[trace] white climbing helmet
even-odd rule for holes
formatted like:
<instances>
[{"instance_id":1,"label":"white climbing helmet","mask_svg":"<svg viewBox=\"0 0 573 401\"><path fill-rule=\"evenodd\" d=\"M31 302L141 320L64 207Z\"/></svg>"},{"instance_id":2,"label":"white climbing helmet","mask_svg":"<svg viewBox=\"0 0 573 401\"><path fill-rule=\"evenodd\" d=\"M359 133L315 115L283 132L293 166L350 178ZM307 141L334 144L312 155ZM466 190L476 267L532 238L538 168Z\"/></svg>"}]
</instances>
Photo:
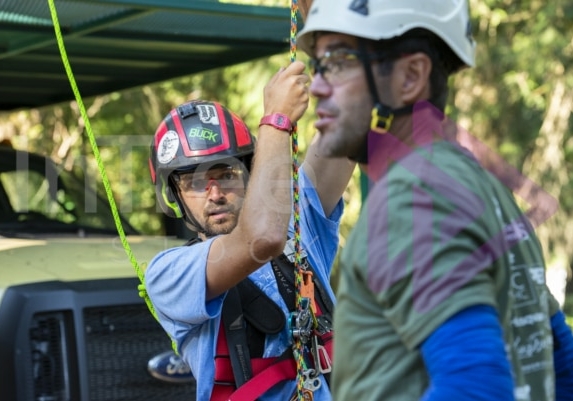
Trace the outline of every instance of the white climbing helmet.
<instances>
[{"instance_id":1,"label":"white climbing helmet","mask_svg":"<svg viewBox=\"0 0 573 401\"><path fill-rule=\"evenodd\" d=\"M434 33L444 41L459 58L464 66L474 66L474 53L475 43L471 36L471 32L467 0L314 0L307 17L304 27L300 32L297 39L299 47L308 54L312 55L315 32L323 31L340 33L373 40L388 39L399 36L415 28L423 28Z\"/></svg>"}]
</instances>

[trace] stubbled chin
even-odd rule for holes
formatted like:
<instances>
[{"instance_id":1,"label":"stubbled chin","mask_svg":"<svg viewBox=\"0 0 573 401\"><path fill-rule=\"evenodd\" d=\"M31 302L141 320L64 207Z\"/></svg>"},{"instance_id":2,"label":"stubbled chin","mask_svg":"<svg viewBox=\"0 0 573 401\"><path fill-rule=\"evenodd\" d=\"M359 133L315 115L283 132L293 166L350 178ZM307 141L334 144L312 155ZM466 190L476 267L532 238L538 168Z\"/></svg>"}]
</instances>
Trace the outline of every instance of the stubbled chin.
<instances>
[{"instance_id":1,"label":"stubbled chin","mask_svg":"<svg viewBox=\"0 0 573 401\"><path fill-rule=\"evenodd\" d=\"M208 230L213 233L218 235L223 234L227 234L231 232L236 225L236 221L229 217L224 217L226 218L221 218L210 220L208 226Z\"/></svg>"},{"instance_id":2,"label":"stubbled chin","mask_svg":"<svg viewBox=\"0 0 573 401\"><path fill-rule=\"evenodd\" d=\"M320 134L317 139L317 142L315 148L317 154L321 157L334 157L333 153L332 144L329 137L324 135L325 134Z\"/></svg>"},{"instance_id":3,"label":"stubbled chin","mask_svg":"<svg viewBox=\"0 0 573 401\"><path fill-rule=\"evenodd\" d=\"M321 157L331 158L346 157L348 156L349 149L345 146L338 142L330 140L332 138L325 137L321 137L318 142L316 148L316 153Z\"/></svg>"}]
</instances>

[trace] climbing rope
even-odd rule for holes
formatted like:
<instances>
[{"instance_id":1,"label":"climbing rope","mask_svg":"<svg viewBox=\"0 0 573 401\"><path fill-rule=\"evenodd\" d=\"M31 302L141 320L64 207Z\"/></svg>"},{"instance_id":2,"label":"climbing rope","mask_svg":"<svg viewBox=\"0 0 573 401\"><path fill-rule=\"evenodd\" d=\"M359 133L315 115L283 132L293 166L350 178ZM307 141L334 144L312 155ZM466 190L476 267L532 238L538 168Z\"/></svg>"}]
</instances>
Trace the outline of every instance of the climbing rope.
<instances>
[{"instance_id":1,"label":"climbing rope","mask_svg":"<svg viewBox=\"0 0 573 401\"><path fill-rule=\"evenodd\" d=\"M133 253L123 228L116 203L114 199L109 180L106 173L100 154L99 149L92 130L90 120L85 107L72 70L69 61L65 47L56 8L53 0L48 0L49 7L59 50L65 70L85 125L86 132L92 149L111 209L114 221L124 249L140 281L138 288L139 295L144 299L152 315L157 319L157 314L148 296L144 286L144 277L142 268L138 263Z\"/></svg>"},{"instance_id":2,"label":"climbing rope","mask_svg":"<svg viewBox=\"0 0 573 401\"><path fill-rule=\"evenodd\" d=\"M309 313L313 327L316 322L313 308L315 302L309 302L307 295L313 296L312 280L308 277L307 266L303 261L303 252L301 247L300 226L300 201L298 180L299 176L298 143L298 131L296 123L292 132L292 157L293 159L292 168L293 205L295 276L296 296L295 301L297 317L294 321L300 324ZM308 369L304 357L309 337L300 331L294 336L293 353L295 357L297 369L297 376L296 399L300 401L305 400L305 383L308 379L307 375ZM298 0L291 0L291 7L290 52L290 62L296 61L296 46L297 24ZM299 331L302 328L296 327Z\"/></svg>"}]
</instances>

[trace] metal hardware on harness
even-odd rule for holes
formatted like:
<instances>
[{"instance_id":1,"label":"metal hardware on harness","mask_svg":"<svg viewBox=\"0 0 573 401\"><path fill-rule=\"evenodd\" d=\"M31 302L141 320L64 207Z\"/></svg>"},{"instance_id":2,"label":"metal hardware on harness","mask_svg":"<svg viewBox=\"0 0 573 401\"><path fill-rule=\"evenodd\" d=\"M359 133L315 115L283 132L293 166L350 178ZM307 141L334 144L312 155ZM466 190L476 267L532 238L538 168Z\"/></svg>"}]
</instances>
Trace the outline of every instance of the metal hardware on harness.
<instances>
[{"instance_id":1,"label":"metal hardware on harness","mask_svg":"<svg viewBox=\"0 0 573 401\"><path fill-rule=\"evenodd\" d=\"M302 343L306 343L310 340L312 333L314 324L310 307L310 302L309 298L301 298L301 311L292 312L290 316L289 323L291 334L294 339L300 339Z\"/></svg>"},{"instance_id":2,"label":"metal hardware on harness","mask_svg":"<svg viewBox=\"0 0 573 401\"><path fill-rule=\"evenodd\" d=\"M317 325L316 330L319 335L322 335L328 332L331 332L333 328L332 324L328 318L324 315L322 315L317 317Z\"/></svg>"},{"instance_id":3,"label":"metal hardware on harness","mask_svg":"<svg viewBox=\"0 0 573 401\"><path fill-rule=\"evenodd\" d=\"M314 297L315 294L314 283L312 278L313 274L310 270L305 270L301 272L302 276L302 283L300 287L300 296L303 298L307 298L312 313L311 318L313 319L313 323L316 318L317 308Z\"/></svg>"},{"instance_id":4,"label":"metal hardware on harness","mask_svg":"<svg viewBox=\"0 0 573 401\"><path fill-rule=\"evenodd\" d=\"M318 343L318 336L314 335L312 337L312 344L311 349L315 367L316 371L321 374L326 374L331 372L332 368L332 363L327 351L326 348ZM322 361L324 361L325 366L323 366Z\"/></svg>"},{"instance_id":5,"label":"metal hardware on harness","mask_svg":"<svg viewBox=\"0 0 573 401\"><path fill-rule=\"evenodd\" d=\"M303 372L303 386L304 388L313 392L317 390L321 387L322 382L319 376L318 377L318 372L314 369L308 369Z\"/></svg>"}]
</instances>

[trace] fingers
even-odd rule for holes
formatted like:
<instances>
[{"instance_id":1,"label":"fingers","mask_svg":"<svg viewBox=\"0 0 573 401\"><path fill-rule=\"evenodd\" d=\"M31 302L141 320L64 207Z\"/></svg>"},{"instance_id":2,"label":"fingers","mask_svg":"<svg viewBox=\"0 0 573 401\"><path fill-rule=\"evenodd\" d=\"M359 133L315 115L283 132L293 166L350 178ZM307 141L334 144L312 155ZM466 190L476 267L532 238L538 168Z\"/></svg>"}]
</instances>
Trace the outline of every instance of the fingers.
<instances>
[{"instance_id":1,"label":"fingers","mask_svg":"<svg viewBox=\"0 0 573 401\"><path fill-rule=\"evenodd\" d=\"M299 120L306 110L309 102L309 97L308 84L310 80L309 76L304 73L305 65L299 61L295 61L287 66L280 68L267 84L264 91L264 114L267 115L277 112L285 114L290 118L293 123Z\"/></svg>"}]
</instances>

